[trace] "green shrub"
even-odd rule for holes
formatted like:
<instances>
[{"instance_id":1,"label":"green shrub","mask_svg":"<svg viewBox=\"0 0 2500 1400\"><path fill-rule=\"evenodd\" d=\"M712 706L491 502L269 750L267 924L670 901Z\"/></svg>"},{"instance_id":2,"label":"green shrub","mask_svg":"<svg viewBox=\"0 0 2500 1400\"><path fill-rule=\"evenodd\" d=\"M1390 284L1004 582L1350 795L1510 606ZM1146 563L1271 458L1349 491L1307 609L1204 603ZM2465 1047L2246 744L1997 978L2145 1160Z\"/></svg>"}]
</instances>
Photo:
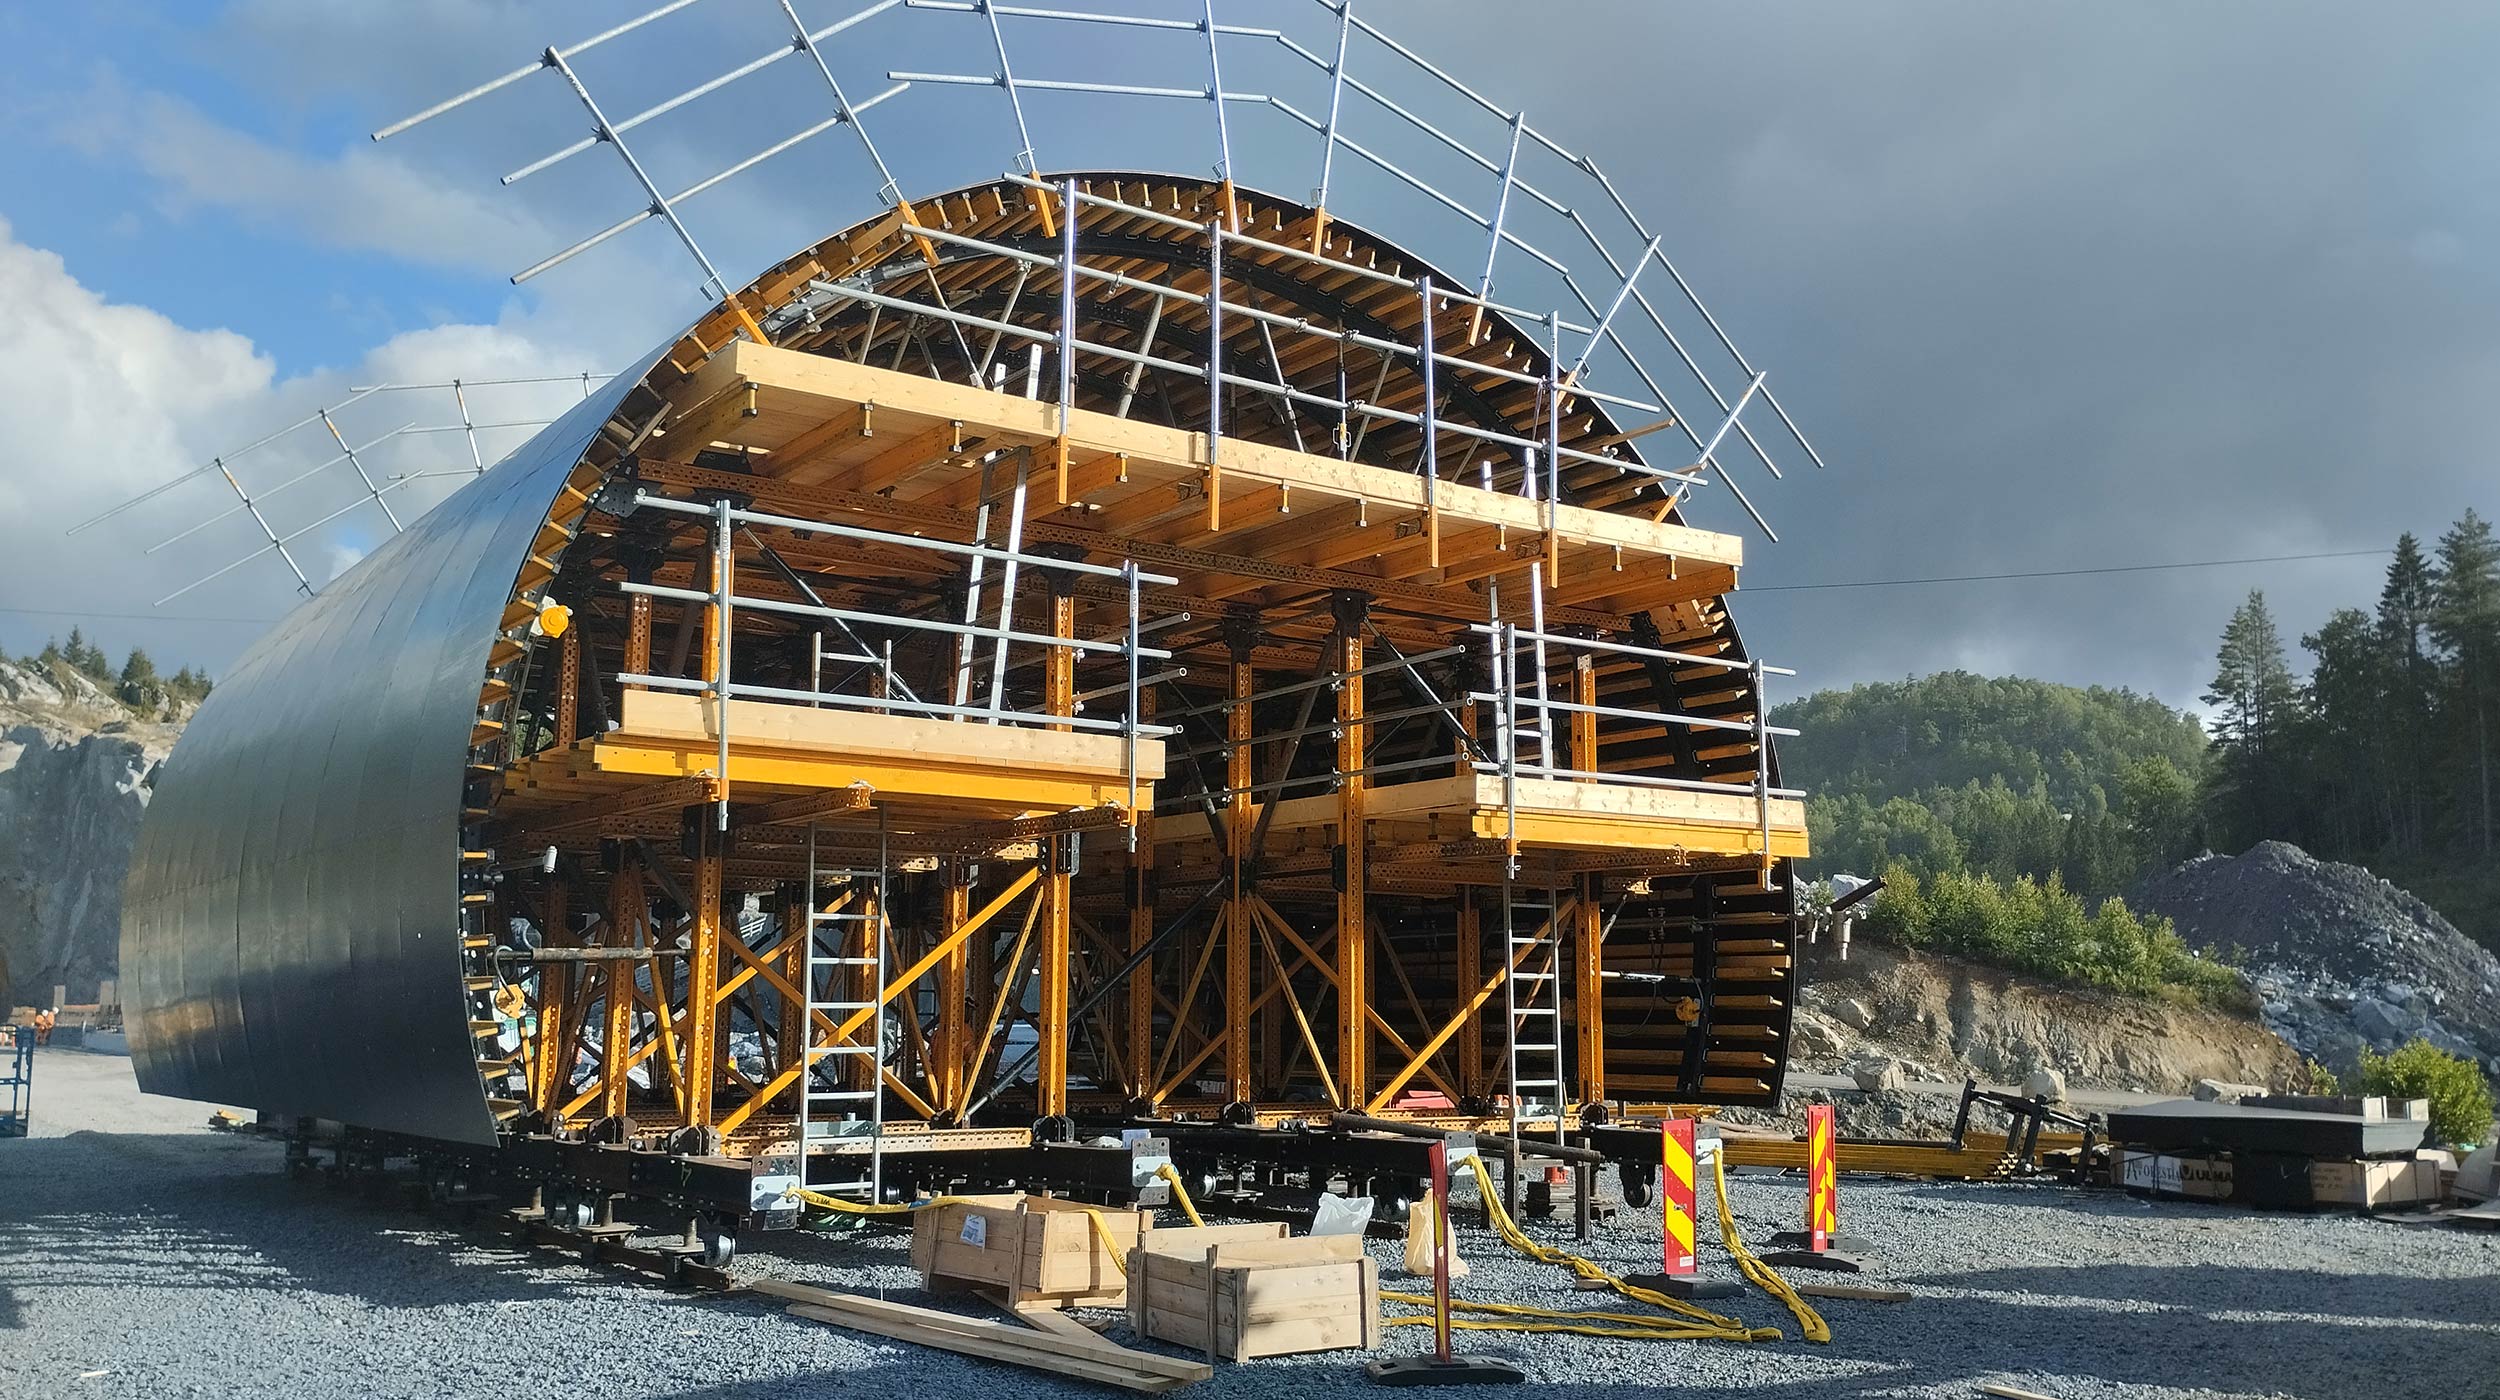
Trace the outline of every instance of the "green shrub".
<instances>
[{"instance_id":1,"label":"green shrub","mask_svg":"<svg viewBox=\"0 0 2500 1400\"><path fill-rule=\"evenodd\" d=\"M2442 1143L2478 1145L2493 1127L2494 1097L2478 1063L2446 1052L2420 1038L2383 1057L2364 1048L2351 1090L2358 1095L2429 1099L2434 1137Z\"/></svg>"},{"instance_id":2,"label":"green shrub","mask_svg":"<svg viewBox=\"0 0 2500 1400\"><path fill-rule=\"evenodd\" d=\"M2229 968L2198 957L2184 945L2167 918L2138 916L2114 896L2091 908L2054 876L2043 882L2024 875L2004 884L1989 876L1948 871L1924 881L1907 866L1896 866L1885 873L1886 887L1866 919L1869 935L1907 948L1932 950L2054 980L2146 996L2172 996L2246 1011L2251 1003L2245 980Z\"/></svg>"}]
</instances>

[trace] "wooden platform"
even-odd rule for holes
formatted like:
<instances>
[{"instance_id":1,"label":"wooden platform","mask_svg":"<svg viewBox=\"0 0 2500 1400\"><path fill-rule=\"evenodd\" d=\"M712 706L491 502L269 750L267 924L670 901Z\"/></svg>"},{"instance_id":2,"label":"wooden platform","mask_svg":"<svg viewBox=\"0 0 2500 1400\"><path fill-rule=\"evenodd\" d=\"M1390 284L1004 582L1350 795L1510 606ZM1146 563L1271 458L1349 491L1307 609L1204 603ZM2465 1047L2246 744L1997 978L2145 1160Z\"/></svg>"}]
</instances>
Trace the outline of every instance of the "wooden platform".
<instances>
[{"instance_id":1,"label":"wooden platform","mask_svg":"<svg viewBox=\"0 0 2500 1400\"><path fill-rule=\"evenodd\" d=\"M1056 405L742 340L723 346L672 395L678 410L657 444L665 454L688 460L707 448L745 448L759 474L793 486L879 496L897 505L962 509L977 502L980 454L1004 447L1034 447L1041 512L1127 542L1133 557L1167 571L1188 565L1155 547L1223 549L1231 541L1255 540L1255 558L1270 567L1335 570L1351 580L1428 586L1466 581L1545 559L1556 602L1623 615L1732 590L1744 546L1735 536L1577 506L1559 507L1550 544L1545 506L1519 496L1442 479L1431 491L1417 474L1226 437L1209 460L1206 435L1083 409L1070 414L1063 473ZM1217 599L1247 591L1265 580L1245 575L1229 586L1185 579L1184 590Z\"/></svg>"},{"instance_id":2,"label":"wooden platform","mask_svg":"<svg viewBox=\"0 0 2500 1400\"><path fill-rule=\"evenodd\" d=\"M981 821L1048 817L1080 810L1127 806L1129 798L1122 737L732 700L728 784L732 801L770 813L815 793L835 799L818 805L826 818L881 809L890 825L908 833ZM508 769L498 817L508 829L547 833L659 835L673 832L678 807L710 799L719 750L710 696L629 689L622 694L620 728L564 749L543 751ZM1139 802L1148 802L1164 767L1161 741L1137 740Z\"/></svg>"},{"instance_id":3,"label":"wooden platform","mask_svg":"<svg viewBox=\"0 0 2500 1400\"><path fill-rule=\"evenodd\" d=\"M1759 810L1750 791L1732 787L1725 794L1629 783L1577 782L1522 778L1516 783L1519 835L1523 845L1539 848L1676 851L1758 855L1763 847ZM1367 813L1376 839L1385 835L1405 845L1503 838L1509 827L1503 780L1492 774L1462 774L1374 788L1367 795ZM1331 827L1338 819L1338 799L1331 794L1280 802L1268 828L1275 834ZM1808 852L1803 802L1792 799L1771 800L1771 853L1778 857L1802 857ZM1162 824L1160 845L1183 846L1207 839L1200 824L1175 821Z\"/></svg>"}]
</instances>

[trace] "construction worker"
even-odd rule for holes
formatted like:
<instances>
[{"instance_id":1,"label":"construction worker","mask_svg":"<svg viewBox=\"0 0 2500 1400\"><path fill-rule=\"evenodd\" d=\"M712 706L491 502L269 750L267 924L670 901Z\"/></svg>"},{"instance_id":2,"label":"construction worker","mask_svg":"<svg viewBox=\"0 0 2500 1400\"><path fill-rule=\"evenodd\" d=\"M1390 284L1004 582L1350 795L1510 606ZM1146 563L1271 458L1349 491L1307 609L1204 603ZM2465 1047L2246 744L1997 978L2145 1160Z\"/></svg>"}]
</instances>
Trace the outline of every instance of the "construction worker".
<instances>
[{"instance_id":1,"label":"construction worker","mask_svg":"<svg viewBox=\"0 0 2500 1400\"><path fill-rule=\"evenodd\" d=\"M41 1046L47 1045L57 1020L57 1014L53 1009L45 1008L37 1011L34 1020L34 1026L36 1033L36 1045Z\"/></svg>"}]
</instances>

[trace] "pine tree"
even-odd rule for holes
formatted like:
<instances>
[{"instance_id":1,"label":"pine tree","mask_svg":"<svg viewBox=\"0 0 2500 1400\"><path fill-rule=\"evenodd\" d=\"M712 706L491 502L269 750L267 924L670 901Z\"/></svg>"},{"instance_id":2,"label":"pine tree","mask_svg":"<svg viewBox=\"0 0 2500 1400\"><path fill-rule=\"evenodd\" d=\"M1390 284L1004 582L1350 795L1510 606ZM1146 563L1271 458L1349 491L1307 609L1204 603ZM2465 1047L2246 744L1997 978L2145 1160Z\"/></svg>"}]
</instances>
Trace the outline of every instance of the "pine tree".
<instances>
[{"instance_id":1,"label":"pine tree","mask_svg":"<svg viewBox=\"0 0 2500 1400\"><path fill-rule=\"evenodd\" d=\"M2447 657L2447 696L2456 720L2448 727L2462 745L2463 811L2475 845L2486 862L2494 855L2494 729L2500 704L2500 540L2495 540L2490 524L2469 509L2456 526L2442 536L2428 632Z\"/></svg>"},{"instance_id":2,"label":"pine tree","mask_svg":"<svg viewBox=\"0 0 2500 1400\"><path fill-rule=\"evenodd\" d=\"M160 703L165 692L151 660L143 649L133 648L120 671L118 688L121 699L128 705L147 707Z\"/></svg>"},{"instance_id":3,"label":"pine tree","mask_svg":"<svg viewBox=\"0 0 2500 1400\"><path fill-rule=\"evenodd\" d=\"M102 650L85 639L81 630L74 627L63 654L68 663L98 683L110 684L114 678L112 666Z\"/></svg>"},{"instance_id":4,"label":"pine tree","mask_svg":"<svg viewBox=\"0 0 2500 1400\"><path fill-rule=\"evenodd\" d=\"M2423 850L2425 822L2425 777L2433 770L2432 721L2438 677L2427 632L2437 580L2414 534L2400 534L2379 600L2376 619L2387 673L2382 687L2387 708L2382 759L2388 766L2387 788L2394 804L2393 847L2417 855Z\"/></svg>"},{"instance_id":5,"label":"pine tree","mask_svg":"<svg viewBox=\"0 0 2500 1400\"><path fill-rule=\"evenodd\" d=\"M2216 766L2216 804L2226 820L2221 824L2236 837L2264 836L2273 823L2286 815L2283 798L2291 737L2300 719L2297 684L2286 660L2282 639L2260 591L2253 591L2227 624L2217 656L2217 674L2203 702L2216 708L2215 741L2220 760Z\"/></svg>"},{"instance_id":6,"label":"pine tree","mask_svg":"<svg viewBox=\"0 0 2500 1400\"><path fill-rule=\"evenodd\" d=\"M2391 675L2379 630L2370 617L2356 608L2338 609L2318 631L2302 636L2301 645L2316 657L2304 694L2312 721L2304 734L2312 754L2302 770L2328 788L2319 821L2333 835L2336 848L2353 850L2362 844L2360 825L2371 814L2383 833L2394 824L2394 806L2387 783L2391 768L2385 753L2387 685Z\"/></svg>"}]
</instances>

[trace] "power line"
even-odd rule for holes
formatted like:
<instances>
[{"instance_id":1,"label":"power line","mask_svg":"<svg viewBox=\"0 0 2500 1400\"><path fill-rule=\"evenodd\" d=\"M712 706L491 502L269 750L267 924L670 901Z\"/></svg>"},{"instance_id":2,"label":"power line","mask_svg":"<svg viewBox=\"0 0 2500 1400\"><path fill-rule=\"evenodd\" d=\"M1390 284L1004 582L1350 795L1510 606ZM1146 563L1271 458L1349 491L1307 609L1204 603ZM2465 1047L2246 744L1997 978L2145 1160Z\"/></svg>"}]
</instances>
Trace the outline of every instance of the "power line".
<instances>
[{"instance_id":1,"label":"power line","mask_svg":"<svg viewBox=\"0 0 2500 1400\"><path fill-rule=\"evenodd\" d=\"M2129 574L2392 555L2392 548L2365 549L2084 568L1746 586L1740 591L1746 595L1774 592L1813 591ZM56 610L0 607L0 613L24 616L42 616L110 620L164 621L267 625L278 619L268 618Z\"/></svg>"},{"instance_id":2,"label":"power line","mask_svg":"<svg viewBox=\"0 0 2500 1400\"><path fill-rule=\"evenodd\" d=\"M275 618L258 618L149 613L125 613L82 610L58 610L0 607L0 613L23 616L57 617L92 620L124 620L219 623L265 625L275 622Z\"/></svg>"},{"instance_id":3,"label":"power line","mask_svg":"<svg viewBox=\"0 0 2500 1400\"><path fill-rule=\"evenodd\" d=\"M1963 575L1842 581L1742 587L1741 595L1791 591L1810 591L2126 574L2274 563L2392 555L2392 548L2366 549L2132 565Z\"/></svg>"}]
</instances>

